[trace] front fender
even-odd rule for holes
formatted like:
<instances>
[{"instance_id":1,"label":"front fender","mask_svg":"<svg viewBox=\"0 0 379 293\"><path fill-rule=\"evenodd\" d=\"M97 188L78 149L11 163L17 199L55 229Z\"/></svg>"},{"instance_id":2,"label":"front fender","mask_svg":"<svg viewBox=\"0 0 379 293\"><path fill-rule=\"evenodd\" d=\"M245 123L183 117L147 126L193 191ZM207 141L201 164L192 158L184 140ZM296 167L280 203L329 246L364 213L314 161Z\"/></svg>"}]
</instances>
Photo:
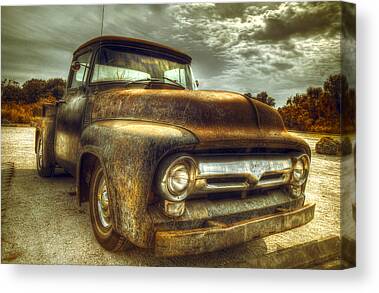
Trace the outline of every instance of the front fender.
<instances>
[{"instance_id":1,"label":"front fender","mask_svg":"<svg viewBox=\"0 0 379 293\"><path fill-rule=\"evenodd\" d=\"M83 131L80 143L80 153L83 154L87 152L94 153L100 160L105 170L111 195L111 205L114 217L114 225L117 232L128 237L131 242L140 247L147 247L151 245L154 235L152 222L147 212L148 196L151 191L155 171L162 157L169 153L182 148L191 148L198 143L198 139L193 134L186 130L175 126L165 124L141 121L121 120L107 120L93 123Z\"/></svg>"}]
</instances>

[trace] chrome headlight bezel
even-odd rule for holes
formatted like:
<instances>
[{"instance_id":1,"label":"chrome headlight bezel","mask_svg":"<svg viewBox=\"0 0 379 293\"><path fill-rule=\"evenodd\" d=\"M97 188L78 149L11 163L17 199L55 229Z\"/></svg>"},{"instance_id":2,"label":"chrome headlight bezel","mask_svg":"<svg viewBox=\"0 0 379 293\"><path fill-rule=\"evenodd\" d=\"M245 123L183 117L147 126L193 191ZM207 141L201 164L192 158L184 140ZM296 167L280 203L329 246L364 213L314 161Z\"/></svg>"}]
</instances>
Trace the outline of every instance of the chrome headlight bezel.
<instances>
[{"instance_id":1,"label":"chrome headlight bezel","mask_svg":"<svg viewBox=\"0 0 379 293\"><path fill-rule=\"evenodd\" d=\"M184 201L191 192L193 188L195 183L196 173L196 164L193 158L189 156L180 156L171 160L165 161L168 162L159 168L157 179L157 185L159 194L165 199L174 202ZM178 169L182 169L186 168L188 176L188 182L186 187L181 190L175 190L173 182L173 175L175 171L178 171Z\"/></svg>"},{"instance_id":2,"label":"chrome headlight bezel","mask_svg":"<svg viewBox=\"0 0 379 293\"><path fill-rule=\"evenodd\" d=\"M300 156L293 159L292 168L291 184L298 186L301 186L305 184L308 178L310 166L310 159L308 155L304 154ZM298 164L302 166L302 171L300 175L298 174L296 169Z\"/></svg>"}]
</instances>

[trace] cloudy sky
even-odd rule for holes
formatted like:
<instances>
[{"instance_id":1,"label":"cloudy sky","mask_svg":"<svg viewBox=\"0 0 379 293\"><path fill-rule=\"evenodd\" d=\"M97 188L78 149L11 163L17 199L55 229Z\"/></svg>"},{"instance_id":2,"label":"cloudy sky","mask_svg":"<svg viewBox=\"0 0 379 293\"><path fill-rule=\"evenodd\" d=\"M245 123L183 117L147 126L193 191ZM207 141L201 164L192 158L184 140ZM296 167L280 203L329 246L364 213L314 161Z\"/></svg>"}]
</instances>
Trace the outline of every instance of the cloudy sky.
<instances>
[{"instance_id":1,"label":"cloudy sky","mask_svg":"<svg viewBox=\"0 0 379 293\"><path fill-rule=\"evenodd\" d=\"M341 72L341 56L350 64L354 64L355 58L353 51L355 39L353 11L341 9L341 3L336 2L286 3L251 2L249 3L203 3L172 5L105 5L103 34L120 35L149 40L165 44L184 51L193 57L193 72L200 82L200 89L221 89L255 93L265 90L276 99L279 106L285 103L287 97L305 91L308 86L320 86L329 75ZM67 77L72 52L82 43L93 37L99 36L101 32L101 24L102 6L59 6L1 7L1 30L2 78L14 79L21 82L31 78ZM341 30L341 11L345 11L348 18ZM355 76L351 73L348 77L351 84L355 83ZM344 40L346 50L341 50L341 39Z\"/></svg>"}]
</instances>

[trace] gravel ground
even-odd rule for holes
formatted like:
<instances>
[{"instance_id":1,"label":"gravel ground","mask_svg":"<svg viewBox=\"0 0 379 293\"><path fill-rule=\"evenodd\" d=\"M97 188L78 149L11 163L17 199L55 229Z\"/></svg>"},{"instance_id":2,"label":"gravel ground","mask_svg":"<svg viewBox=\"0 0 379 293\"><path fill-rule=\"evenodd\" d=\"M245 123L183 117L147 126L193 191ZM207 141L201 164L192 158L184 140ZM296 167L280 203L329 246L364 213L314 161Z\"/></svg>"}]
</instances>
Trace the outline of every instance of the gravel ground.
<instances>
[{"instance_id":1,"label":"gravel ground","mask_svg":"<svg viewBox=\"0 0 379 293\"><path fill-rule=\"evenodd\" d=\"M355 226L351 216L351 203L356 200L353 198L355 185L353 180L354 172L351 168L343 171L344 202L347 208L342 215L340 214L341 162L340 158L313 154L311 172L307 189L307 201L316 203L315 219L308 225L221 251L198 256L192 256L168 258L156 258L150 250L135 248L119 253L108 252L99 246L92 232L89 217L88 204L78 208L74 191L74 179L60 171L54 178L40 178L35 169L34 140L34 128L26 127L2 127L1 151L3 181L2 179L1 216L2 263L53 264L129 265L134 266L185 266L208 267L250 267L256 258L272 252L332 236L341 236L341 216L344 220L343 233L355 239ZM319 135L295 133L307 140L313 149ZM3 165L7 162L14 162L14 174L11 180L7 178L11 164ZM348 164L353 162L353 155L344 157L344 163Z\"/></svg>"}]
</instances>

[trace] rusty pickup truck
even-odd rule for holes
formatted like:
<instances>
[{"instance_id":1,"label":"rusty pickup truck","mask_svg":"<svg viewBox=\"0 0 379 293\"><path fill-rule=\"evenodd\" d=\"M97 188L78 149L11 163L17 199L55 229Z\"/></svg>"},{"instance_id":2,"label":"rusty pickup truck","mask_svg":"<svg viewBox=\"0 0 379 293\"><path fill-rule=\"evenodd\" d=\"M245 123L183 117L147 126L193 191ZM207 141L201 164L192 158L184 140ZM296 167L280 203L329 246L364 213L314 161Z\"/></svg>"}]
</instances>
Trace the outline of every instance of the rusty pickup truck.
<instances>
[{"instance_id":1,"label":"rusty pickup truck","mask_svg":"<svg viewBox=\"0 0 379 293\"><path fill-rule=\"evenodd\" d=\"M43 106L42 116L36 127L35 147L37 171L41 177L53 176L56 168L62 168L75 177L78 204L89 202L90 218L96 239L106 249L112 251L123 250L130 245L153 249L157 256L172 256L204 253L221 249L304 225L314 218L315 203L304 204L306 186L310 165L310 148L304 141L288 133L278 112L270 106L238 93L223 91L199 90L191 68L191 57L177 50L157 43L124 37L104 36L90 40L74 51L65 96L54 104Z\"/></svg>"}]
</instances>

